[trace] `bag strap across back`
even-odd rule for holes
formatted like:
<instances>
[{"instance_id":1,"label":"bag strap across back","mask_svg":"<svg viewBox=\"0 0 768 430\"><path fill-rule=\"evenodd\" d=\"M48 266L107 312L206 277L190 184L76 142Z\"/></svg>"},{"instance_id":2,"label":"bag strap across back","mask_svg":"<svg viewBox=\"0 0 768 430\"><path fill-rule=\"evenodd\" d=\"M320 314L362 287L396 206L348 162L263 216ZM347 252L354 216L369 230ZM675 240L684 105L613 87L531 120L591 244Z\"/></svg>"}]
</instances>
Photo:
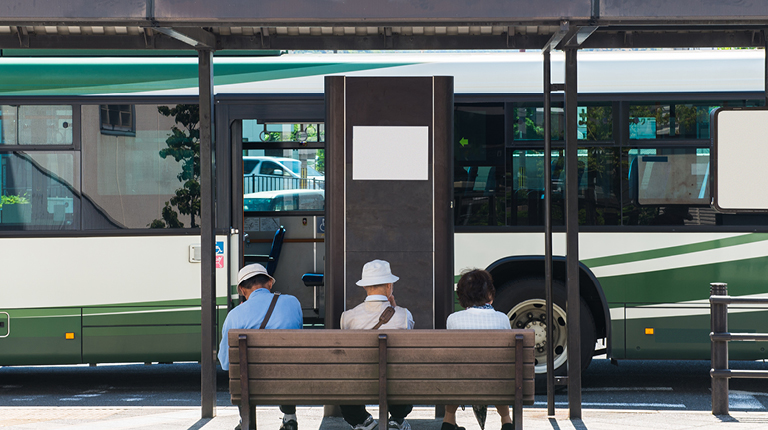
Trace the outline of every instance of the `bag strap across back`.
<instances>
[{"instance_id":1,"label":"bag strap across back","mask_svg":"<svg viewBox=\"0 0 768 430\"><path fill-rule=\"evenodd\" d=\"M395 313L395 311L394 307L390 306L384 310L380 316L378 323L372 328L372 330L376 330L380 328L382 325L387 323L392 317Z\"/></svg>"},{"instance_id":2,"label":"bag strap across back","mask_svg":"<svg viewBox=\"0 0 768 430\"><path fill-rule=\"evenodd\" d=\"M279 292L275 292L274 294L273 292L273 297L267 312L264 318L260 327L260 329L265 329L266 326L272 314L280 294Z\"/></svg>"}]
</instances>

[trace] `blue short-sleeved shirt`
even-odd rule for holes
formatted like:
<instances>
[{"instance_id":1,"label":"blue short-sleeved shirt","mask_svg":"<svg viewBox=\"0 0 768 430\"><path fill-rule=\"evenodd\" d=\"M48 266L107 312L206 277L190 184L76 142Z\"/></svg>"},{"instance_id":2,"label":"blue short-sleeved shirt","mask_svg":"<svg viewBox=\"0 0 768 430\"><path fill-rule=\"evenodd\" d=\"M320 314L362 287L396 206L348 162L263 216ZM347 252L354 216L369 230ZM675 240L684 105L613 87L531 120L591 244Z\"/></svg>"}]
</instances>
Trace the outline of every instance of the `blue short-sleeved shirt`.
<instances>
[{"instance_id":1,"label":"blue short-sleeved shirt","mask_svg":"<svg viewBox=\"0 0 768 430\"><path fill-rule=\"evenodd\" d=\"M265 288L260 288L252 292L249 299L232 309L226 317L222 330L222 338L218 353L218 357L223 370L229 370L228 330L233 329L259 329L272 300L273 294ZM303 314L300 303L296 297L289 295L280 295L265 329L301 329L303 325Z\"/></svg>"}]
</instances>

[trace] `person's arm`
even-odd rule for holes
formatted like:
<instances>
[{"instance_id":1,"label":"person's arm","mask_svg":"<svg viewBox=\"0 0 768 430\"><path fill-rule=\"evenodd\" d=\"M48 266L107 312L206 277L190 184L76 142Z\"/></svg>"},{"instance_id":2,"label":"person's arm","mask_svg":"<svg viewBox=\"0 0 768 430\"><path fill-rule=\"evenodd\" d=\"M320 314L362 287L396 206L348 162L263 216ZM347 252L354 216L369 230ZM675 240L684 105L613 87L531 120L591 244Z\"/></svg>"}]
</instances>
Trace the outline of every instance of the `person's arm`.
<instances>
[{"instance_id":1,"label":"person's arm","mask_svg":"<svg viewBox=\"0 0 768 430\"><path fill-rule=\"evenodd\" d=\"M296 329L303 329L303 312L299 300L294 296L290 296L293 300L294 304L293 305L293 310L292 326L289 328Z\"/></svg>"},{"instance_id":2,"label":"person's arm","mask_svg":"<svg viewBox=\"0 0 768 430\"><path fill-rule=\"evenodd\" d=\"M230 328L229 325L229 319L227 318L223 324L222 333L222 337L221 342L219 347L218 356L219 361L223 370L229 370L229 359L228 352L229 354L228 341L228 332Z\"/></svg>"},{"instance_id":3,"label":"person's arm","mask_svg":"<svg viewBox=\"0 0 768 430\"><path fill-rule=\"evenodd\" d=\"M407 329L413 329L415 324L414 321L413 317L411 313L408 309L406 309L407 317Z\"/></svg>"}]
</instances>

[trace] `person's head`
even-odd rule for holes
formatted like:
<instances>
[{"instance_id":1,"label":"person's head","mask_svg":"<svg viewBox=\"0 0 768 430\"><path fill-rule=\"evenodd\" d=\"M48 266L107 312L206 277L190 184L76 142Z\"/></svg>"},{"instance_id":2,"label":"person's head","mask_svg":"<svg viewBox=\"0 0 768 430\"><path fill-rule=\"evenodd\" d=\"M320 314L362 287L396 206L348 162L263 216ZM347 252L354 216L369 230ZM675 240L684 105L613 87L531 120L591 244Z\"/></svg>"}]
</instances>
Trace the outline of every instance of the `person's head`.
<instances>
[{"instance_id":1,"label":"person's head","mask_svg":"<svg viewBox=\"0 0 768 430\"><path fill-rule=\"evenodd\" d=\"M361 287L365 288L367 295L384 295L388 297L392 294L393 284L400 278L392 274L390 265L387 261L381 260L374 260L367 263L363 266L362 275L361 279L355 284Z\"/></svg>"},{"instance_id":2,"label":"person's head","mask_svg":"<svg viewBox=\"0 0 768 430\"><path fill-rule=\"evenodd\" d=\"M275 279L267 273L266 269L260 264L250 264L239 270L238 277L238 292L247 298L254 290L261 288L271 289L275 281Z\"/></svg>"},{"instance_id":3,"label":"person's head","mask_svg":"<svg viewBox=\"0 0 768 430\"><path fill-rule=\"evenodd\" d=\"M487 271L479 269L471 269L463 272L457 284L457 294L459 302L462 307L467 308L474 306L481 306L492 302L495 297L495 289L491 275Z\"/></svg>"}]
</instances>

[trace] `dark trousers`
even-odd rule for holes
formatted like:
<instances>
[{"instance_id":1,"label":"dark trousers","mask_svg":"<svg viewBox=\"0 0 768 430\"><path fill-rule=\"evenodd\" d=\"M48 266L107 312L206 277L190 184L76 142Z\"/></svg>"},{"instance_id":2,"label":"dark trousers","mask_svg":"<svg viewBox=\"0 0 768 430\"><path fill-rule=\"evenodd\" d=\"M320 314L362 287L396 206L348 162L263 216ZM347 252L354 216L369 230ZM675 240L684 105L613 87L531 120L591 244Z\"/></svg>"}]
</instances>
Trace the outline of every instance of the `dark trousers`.
<instances>
[{"instance_id":1,"label":"dark trousers","mask_svg":"<svg viewBox=\"0 0 768 430\"><path fill-rule=\"evenodd\" d=\"M364 405L340 405L342 415L346 422L353 427L364 422L370 414L369 414ZM390 415L390 419L401 423L408 414L412 411L413 407L412 405L389 405L388 408ZM379 423L379 428L381 429L386 428L386 423Z\"/></svg>"},{"instance_id":2,"label":"dark trousers","mask_svg":"<svg viewBox=\"0 0 768 430\"><path fill-rule=\"evenodd\" d=\"M296 414L296 405L280 405L280 411L284 414ZM251 409L250 421L248 428L249 430L256 429L256 417L255 410Z\"/></svg>"}]
</instances>

